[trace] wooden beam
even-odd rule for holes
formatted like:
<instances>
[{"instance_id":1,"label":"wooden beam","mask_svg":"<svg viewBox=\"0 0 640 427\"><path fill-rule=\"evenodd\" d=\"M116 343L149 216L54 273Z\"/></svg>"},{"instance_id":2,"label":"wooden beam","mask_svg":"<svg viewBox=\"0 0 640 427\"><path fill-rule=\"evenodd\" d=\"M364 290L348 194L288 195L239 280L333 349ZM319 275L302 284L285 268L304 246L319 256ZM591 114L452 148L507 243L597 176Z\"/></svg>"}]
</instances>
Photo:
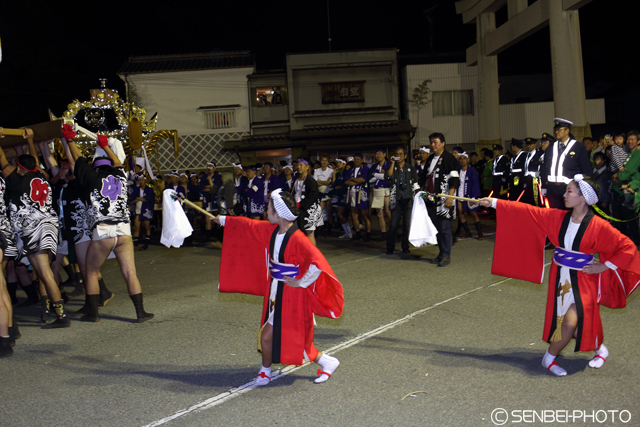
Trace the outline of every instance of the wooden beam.
<instances>
[{"instance_id":1,"label":"wooden beam","mask_svg":"<svg viewBox=\"0 0 640 427\"><path fill-rule=\"evenodd\" d=\"M26 140L22 136L22 129L29 128L33 130L34 134L34 142L40 142L63 137L62 131L63 119L26 126L21 129L13 129L19 132L11 132L11 135L6 133L4 138L0 139L0 145L3 148L9 148L26 144Z\"/></svg>"},{"instance_id":2,"label":"wooden beam","mask_svg":"<svg viewBox=\"0 0 640 427\"><path fill-rule=\"evenodd\" d=\"M475 22L476 19L480 14L485 13L496 12L507 3L507 0L475 0L471 1L460 1L456 2L456 12L462 15L463 24Z\"/></svg>"},{"instance_id":3,"label":"wooden beam","mask_svg":"<svg viewBox=\"0 0 640 427\"><path fill-rule=\"evenodd\" d=\"M538 0L498 28L485 36L485 55L496 55L545 27L549 25L549 0Z\"/></svg>"}]
</instances>

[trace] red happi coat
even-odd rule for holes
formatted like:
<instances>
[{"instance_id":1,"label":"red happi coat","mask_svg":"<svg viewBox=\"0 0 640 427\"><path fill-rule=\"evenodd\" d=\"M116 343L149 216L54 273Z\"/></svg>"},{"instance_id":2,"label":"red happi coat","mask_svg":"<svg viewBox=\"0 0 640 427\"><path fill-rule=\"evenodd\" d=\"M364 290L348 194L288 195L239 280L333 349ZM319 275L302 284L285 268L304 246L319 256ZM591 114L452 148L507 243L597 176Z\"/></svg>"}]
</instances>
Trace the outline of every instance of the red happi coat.
<instances>
[{"instance_id":1,"label":"red happi coat","mask_svg":"<svg viewBox=\"0 0 640 427\"><path fill-rule=\"evenodd\" d=\"M601 263L609 261L618 267L616 271L609 269L600 274L586 274L581 271L571 270L571 279L578 318L577 336L575 351L591 351L597 349L603 340L603 333L599 305L615 308L626 307L626 299L636 288L640 281L640 258L633 242L601 218L596 216L590 211L583 220L574 241L573 247L568 249L588 254L599 253ZM565 234L570 220L571 212L557 209L544 209L517 202L498 200L497 210L497 230L492 269L492 274L541 283L544 276L545 240L546 235L554 246L563 246ZM554 261L550 272L543 340L549 342L556 328L556 291L560 268Z\"/></svg>"},{"instance_id":2,"label":"red happi coat","mask_svg":"<svg viewBox=\"0 0 640 427\"><path fill-rule=\"evenodd\" d=\"M314 329L313 314L323 317L336 318L341 316L344 305L343 290L333 271L322 254L297 227L294 223L285 236L280 252L280 262L297 265L300 273L296 278L301 278L313 263L322 272L316 281L307 288L296 288L285 285L282 281L278 282L277 298L274 316L273 333L273 363L299 365L303 364L305 351L310 361L319 354L313 345L313 333ZM225 222L224 244L222 249L219 288L220 292L241 293L263 296L264 300L261 327L266 321L269 314L268 308L271 280L268 270L268 260L278 226L265 221L251 220L246 218L227 216Z\"/></svg>"}]
</instances>

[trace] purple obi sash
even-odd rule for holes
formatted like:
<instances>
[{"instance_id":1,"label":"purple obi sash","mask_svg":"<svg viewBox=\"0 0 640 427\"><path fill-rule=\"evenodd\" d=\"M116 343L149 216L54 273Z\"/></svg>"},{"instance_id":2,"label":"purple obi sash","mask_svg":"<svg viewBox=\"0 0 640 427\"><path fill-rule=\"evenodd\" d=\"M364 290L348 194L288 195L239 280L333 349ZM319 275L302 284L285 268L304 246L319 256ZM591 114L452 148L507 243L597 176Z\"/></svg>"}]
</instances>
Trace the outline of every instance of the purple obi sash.
<instances>
[{"instance_id":1,"label":"purple obi sash","mask_svg":"<svg viewBox=\"0 0 640 427\"><path fill-rule=\"evenodd\" d=\"M281 263L271 260L269 262L269 268L271 277L277 280L282 281L286 277L295 277L299 275L299 270L297 266L290 264Z\"/></svg>"},{"instance_id":2,"label":"purple obi sash","mask_svg":"<svg viewBox=\"0 0 640 427\"><path fill-rule=\"evenodd\" d=\"M594 258L594 255L591 255L562 248L563 247L555 247L554 254L553 258L556 264L560 266L575 270L582 270L584 267L592 262Z\"/></svg>"}]
</instances>

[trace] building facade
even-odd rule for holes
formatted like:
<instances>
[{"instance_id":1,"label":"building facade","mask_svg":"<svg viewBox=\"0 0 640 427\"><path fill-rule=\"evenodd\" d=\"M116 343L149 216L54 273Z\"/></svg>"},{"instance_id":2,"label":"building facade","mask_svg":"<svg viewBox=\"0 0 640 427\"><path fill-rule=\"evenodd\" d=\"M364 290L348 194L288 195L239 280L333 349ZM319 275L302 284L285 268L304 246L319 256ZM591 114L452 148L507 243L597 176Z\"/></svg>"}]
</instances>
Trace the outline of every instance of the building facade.
<instances>
[{"instance_id":1,"label":"building facade","mask_svg":"<svg viewBox=\"0 0 640 427\"><path fill-rule=\"evenodd\" d=\"M217 53L132 57L121 67L118 74L126 84L128 100L137 100L149 113L158 112L157 129L174 129L179 132L180 148L177 158L174 154L173 141L167 138L160 141L157 146L159 166L161 172L178 169L200 170L205 168L207 162L214 161L220 167L230 166L239 159L233 153L222 149L227 140L241 138L250 133L250 112L247 76L255 72L254 56L248 52Z\"/></svg>"}]
</instances>

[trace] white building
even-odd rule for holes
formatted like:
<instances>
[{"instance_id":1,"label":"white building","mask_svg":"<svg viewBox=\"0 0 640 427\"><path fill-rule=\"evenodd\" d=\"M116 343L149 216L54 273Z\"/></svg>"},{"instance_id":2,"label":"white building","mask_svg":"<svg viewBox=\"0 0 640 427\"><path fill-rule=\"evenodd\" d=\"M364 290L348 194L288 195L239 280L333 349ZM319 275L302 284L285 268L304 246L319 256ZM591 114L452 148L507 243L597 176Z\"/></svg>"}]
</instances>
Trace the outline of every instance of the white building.
<instances>
[{"instance_id":1,"label":"white building","mask_svg":"<svg viewBox=\"0 0 640 427\"><path fill-rule=\"evenodd\" d=\"M458 145L469 151L477 150L478 132L478 120L476 116L478 99L477 92L478 88L477 67L468 66L464 63L408 65L403 69L404 99L409 101L414 89L426 80L430 80L430 102L419 111L412 103L405 101L405 110L412 124L418 128L412 143L413 149L429 144L428 136L434 132L444 133L448 146ZM513 138L522 139L529 137L539 139L544 132L551 133L554 114L554 101L500 105L501 136L503 141L509 141ZM587 115L589 124L605 124L605 115L604 98L587 100ZM521 85L533 84L528 90L533 93L537 90L532 82L528 82L528 77L523 76Z\"/></svg>"},{"instance_id":2,"label":"white building","mask_svg":"<svg viewBox=\"0 0 640 427\"><path fill-rule=\"evenodd\" d=\"M163 173L169 170L204 169L208 161L215 161L219 167L231 166L231 162L238 162L234 153L221 150L226 140L239 138L250 133L248 76L255 71L254 56L248 52L225 52L217 53L132 57L121 67L118 73L127 86L127 100L137 99L147 111L148 117L158 112L157 130L177 130L180 138L179 158L174 158L173 141L166 139L161 140L157 146L160 159L160 169Z\"/></svg>"}]
</instances>

